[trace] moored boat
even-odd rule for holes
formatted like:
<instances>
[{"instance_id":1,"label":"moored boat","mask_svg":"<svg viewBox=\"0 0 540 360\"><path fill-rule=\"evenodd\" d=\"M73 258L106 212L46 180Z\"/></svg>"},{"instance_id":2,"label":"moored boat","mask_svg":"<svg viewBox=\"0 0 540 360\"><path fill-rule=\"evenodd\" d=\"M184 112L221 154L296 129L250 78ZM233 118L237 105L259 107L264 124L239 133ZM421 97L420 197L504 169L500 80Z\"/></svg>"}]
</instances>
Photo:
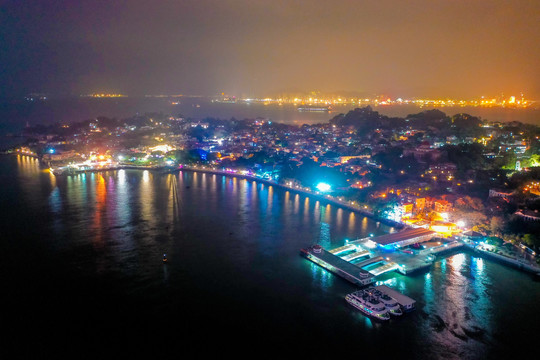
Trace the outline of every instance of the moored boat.
<instances>
[{"instance_id":1,"label":"moored boat","mask_svg":"<svg viewBox=\"0 0 540 360\"><path fill-rule=\"evenodd\" d=\"M386 308L384 304L368 293L362 290L360 290L347 295L345 298L347 302L366 315L374 319L385 321L390 319L389 311Z\"/></svg>"},{"instance_id":2,"label":"moored boat","mask_svg":"<svg viewBox=\"0 0 540 360\"><path fill-rule=\"evenodd\" d=\"M388 295L383 293L380 291L372 287L363 290L384 304L389 313L394 316L399 316L403 315L403 311L397 301Z\"/></svg>"}]
</instances>

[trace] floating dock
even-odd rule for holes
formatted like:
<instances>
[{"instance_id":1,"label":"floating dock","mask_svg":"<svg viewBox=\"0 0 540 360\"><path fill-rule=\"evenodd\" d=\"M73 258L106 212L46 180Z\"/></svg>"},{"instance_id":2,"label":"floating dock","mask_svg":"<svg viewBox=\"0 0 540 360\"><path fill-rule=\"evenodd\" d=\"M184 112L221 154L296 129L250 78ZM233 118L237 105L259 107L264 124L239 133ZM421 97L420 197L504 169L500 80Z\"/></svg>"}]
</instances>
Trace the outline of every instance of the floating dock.
<instances>
[{"instance_id":1,"label":"floating dock","mask_svg":"<svg viewBox=\"0 0 540 360\"><path fill-rule=\"evenodd\" d=\"M356 285L363 286L371 284L375 281L374 275L367 271L325 250L319 245L313 245L315 246L300 250L302 255L318 265L343 278Z\"/></svg>"},{"instance_id":2,"label":"floating dock","mask_svg":"<svg viewBox=\"0 0 540 360\"><path fill-rule=\"evenodd\" d=\"M380 285L374 287L374 288L387 295L391 297L397 301L403 309L406 312L414 310L415 308L416 301L409 297L404 295L397 291L392 289L385 285Z\"/></svg>"}]
</instances>

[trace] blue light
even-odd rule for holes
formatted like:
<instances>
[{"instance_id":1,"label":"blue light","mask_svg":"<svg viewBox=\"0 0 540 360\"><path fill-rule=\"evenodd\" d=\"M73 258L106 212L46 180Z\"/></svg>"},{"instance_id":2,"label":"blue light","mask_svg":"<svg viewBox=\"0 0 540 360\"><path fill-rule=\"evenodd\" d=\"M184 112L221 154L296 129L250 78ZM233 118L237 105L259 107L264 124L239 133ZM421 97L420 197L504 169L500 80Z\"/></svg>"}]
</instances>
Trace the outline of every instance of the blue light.
<instances>
[{"instance_id":1,"label":"blue light","mask_svg":"<svg viewBox=\"0 0 540 360\"><path fill-rule=\"evenodd\" d=\"M322 183L317 184L316 188L320 191L322 192L326 192L330 191L331 187L329 184L324 183L320 182Z\"/></svg>"},{"instance_id":2,"label":"blue light","mask_svg":"<svg viewBox=\"0 0 540 360\"><path fill-rule=\"evenodd\" d=\"M52 148L47 151L51 154L54 154L55 153L55 149L53 148Z\"/></svg>"}]
</instances>

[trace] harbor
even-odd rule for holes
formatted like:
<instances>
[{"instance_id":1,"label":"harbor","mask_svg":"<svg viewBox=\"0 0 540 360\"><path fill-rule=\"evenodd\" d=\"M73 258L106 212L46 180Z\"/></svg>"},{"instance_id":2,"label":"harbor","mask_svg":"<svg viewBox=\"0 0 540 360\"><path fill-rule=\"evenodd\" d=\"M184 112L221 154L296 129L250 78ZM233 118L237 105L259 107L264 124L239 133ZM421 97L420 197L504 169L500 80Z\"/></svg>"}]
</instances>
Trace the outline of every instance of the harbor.
<instances>
[{"instance_id":1,"label":"harbor","mask_svg":"<svg viewBox=\"0 0 540 360\"><path fill-rule=\"evenodd\" d=\"M40 170L37 160L20 162L14 157L0 157L2 172L6 180L2 198L8 203L4 208L8 236L19 232L23 240L35 233L40 235L40 242L15 241L11 252L5 252L6 284L11 294L15 285L29 295L22 304L12 297L4 298L17 310L7 323L23 314L23 324L37 320L34 312L24 311L28 308L43 310L45 315L36 317L44 327L52 320L69 327L73 320L65 306L71 304L74 290L78 300L69 309L87 308L93 317L106 324L110 321L134 324L133 330L145 332L140 320L156 329L171 324L178 326L216 320L219 330L229 328L234 319L246 319L246 329L264 317L265 334L279 333L294 342L299 333L312 340L314 327L321 330L316 337L335 340L332 344L355 343L360 337L370 339L370 347L384 349L391 339L397 339L394 348L408 358L426 350L418 342L433 341L438 348L427 353L432 357L451 346L454 351L483 351L486 345L474 334L465 341L455 337L450 330L463 337L471 331L484 331L481 340L491 343L495 334L504 348L512 349L516 342L508 340L513 334L533 333L538 327L534 312L540 288L527 274L463 249L440 254L428 272L403 276L395 270L379 276L368 287L382 284L416 301L416 310L391 319L386 323L377 323L347 303L343 297L360 288L299 255L299 249L318 243L328 250L347 245L346 239L352 240L388 232L386 227L377 228L375 222L333 207L317 207L316 202L291 195L275 187L188 172L181 173L174 188L169 188L168 177L147 175L142 171L113 172L57 179ZM95 274L73 283L73 275L50 283L42 264L58 264L76 274ZM116 288L134 291L135 300L127 300L128 312L111 303L117 295ZM58 292L55 302L44 302L39 295L52 290ZM174 191L179 191L182 200L176 212L173 207ZM522 292L521 305L516 307L510 294ZM130 265L135 260L141 265L134 268L125 267L121 279L118 265ZM46 222L27 223L42 212L46 214ZM154 308L167 310L165 321L155 315ZM165 241L164 235L177 231L175 241ZM174 215L174 223L167 229L164 221ZM258 341L247 329L243 334L251 341ZM330 224L331 233L322 233L325 223ZM27 259L22 273L19 258ZM90 231L99 219L98 233ZM185 281L187 274L196 277L196 281ZM249 225L262 219L262 227ZM149 243L140 241L142 233L149 239ZM200 266L202 254L206 257L205 266ZM20 198L30 199L31 203L24 205ZM115 279L111 287L103 287L111 279ZM204 339L204 329L195 333ZM97 269L96 261L105 266ZM18 175L12 181L8 174ZM36 274L36 278L22 274ZM525 339L517 344L525 346ZM163 263L164 252L168 261Z\"/></svg>"},{"instance_id":2,"label":"harbor","mask_svg":"<svg viewBox=\"0 0 540 360\"><path fill-rule=\"evenodd\" d=\"M302 253L310 260L356 284L365 285L374 281L356 281L360 273L363 279L370 279L392 271L396 271L402 274L407 275L428 269L432 266L437 254L460 248L465 244L459 241L437 238L437 232L420 228L418 229L406 229L402 231L375 237L368 237L350 241L346 240L346 244L340 247L328 250L324 249L317 245L306 249L302 249ZM342 271L348 275L343 276Z\"/></svg>"},{"instance_id":3,"label":"harbor","mask_svg":"<svg viewBox=\"0 0 540 360\"><path fill-rule=\"evenodd\" d=\"M357 286L361 289L349 294L345 298L348 303L366 315L376 320L390 320L390 311L382 307L378 298L373 298L372 291L383 295L396 301L404 312L414 310L417 301L385 285L379 285L372 287L381 275L393 272L408 276L420 272L429 272L438 256L464 251L471 251L479 255L530 273L539 273L538 267L533 266L522 260L511 258L488 250L482 242L475 243L470 241L465 241L462 237L440 238L436 232L426 229L418 228L405 230L379 236L371 236L351 241L345 240L345 245L332 249L324 249L319 244L301 250L301 254L311 261ZM391 273L384 278L392 277Z\"/></svg>"}]
</instances>

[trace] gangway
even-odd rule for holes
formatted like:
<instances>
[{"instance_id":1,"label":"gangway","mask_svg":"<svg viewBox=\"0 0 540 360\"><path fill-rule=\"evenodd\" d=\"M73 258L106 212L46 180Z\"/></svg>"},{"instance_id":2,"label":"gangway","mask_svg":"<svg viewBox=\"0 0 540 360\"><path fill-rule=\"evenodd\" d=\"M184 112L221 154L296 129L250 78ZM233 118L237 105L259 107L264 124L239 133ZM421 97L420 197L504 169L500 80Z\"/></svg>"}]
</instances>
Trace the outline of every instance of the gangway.
<instances>
[{"instance_id":1,"label":"gangway","mask_svg":"<svg viewBox=\"0 0 540 360\"><path fill-rule=\"evenodd\" d=\"M335 255L337 255L341 253L352 251L356 251L357 247L356 246L351 244L349 244L327 251Z\"/></svg>"},{"instance_id":2,"label":"gangway","mask_svg":"<svg viewBox=\"0 0 540 360\"><path fill-rule=\"evenodd\" d=\"M380 256L372 258L371 258L356 264L355 265L361 268L362 268L368 265L377 263L385 260L384 257Z\"/></svg>"},{"instance_id":3,"label":"gangway","mask_svg":"<svg viewBox=\"0 0 540 360\"><path fill-rule=\"evenodd\" d=\"M395 270L399 268L399 264L398 264L394 262L389 262L387 263L374 269L369 270L369 272L375 276L377 276L385 273L391 271Z\"/></svg>"},{"instance_id":4,"label":"gangway","mask_svg":"<svg viewBox=\"0 0 540 360\"><path fill-rule=\"evenodd\" d=\"M350 262L363 257L368 256L369 256L370 252L366 250L362 250L364 251L359 251L340 257L343 259Z\"/></svg>"}]
</instances>

